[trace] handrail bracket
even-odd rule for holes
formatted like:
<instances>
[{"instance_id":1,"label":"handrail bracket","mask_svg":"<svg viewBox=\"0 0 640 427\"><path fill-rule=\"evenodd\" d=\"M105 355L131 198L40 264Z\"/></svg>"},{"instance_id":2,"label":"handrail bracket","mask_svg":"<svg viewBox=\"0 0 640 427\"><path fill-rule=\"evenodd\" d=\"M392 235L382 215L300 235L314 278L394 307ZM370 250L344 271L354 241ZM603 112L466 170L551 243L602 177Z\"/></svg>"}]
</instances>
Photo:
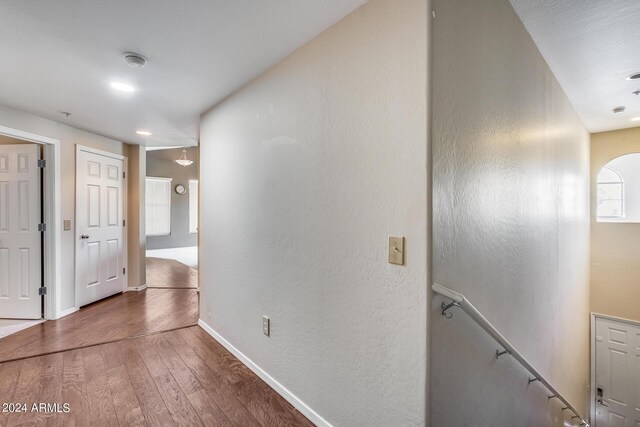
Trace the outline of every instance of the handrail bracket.
<instances>
[{"instance_id":1,"label":"handrail bracket","mask_svg":"<svg viewBox=\"0 0 640 427\"><path fill-rule=\"evenodd\" d=\"M449 319L452 318L452 313L447 313L447 309L448 310L453 307L460 307L459 303L455 301L453 301L449 304L445 304L444 300L441 305L442 310L441 314L447 318Z\"/></svg>"}]
</instances>

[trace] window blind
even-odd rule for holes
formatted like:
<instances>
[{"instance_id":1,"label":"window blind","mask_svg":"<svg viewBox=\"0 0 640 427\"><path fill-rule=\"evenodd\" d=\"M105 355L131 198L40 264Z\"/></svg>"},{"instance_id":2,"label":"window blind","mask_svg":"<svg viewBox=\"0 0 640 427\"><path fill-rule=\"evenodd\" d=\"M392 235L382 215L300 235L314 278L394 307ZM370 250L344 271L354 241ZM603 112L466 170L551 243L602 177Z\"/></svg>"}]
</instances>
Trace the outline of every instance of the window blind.
<instances>
[{"instance_id":1,"label":"window blind","mask_svg":"<svg viewBox=\"0 0 640 427\"><path fill-rule=\"evenodd\" d=\"M146 236L166 236L171 234L171 198L172 178L146 177Z\"/></svg>"}]
</instances>

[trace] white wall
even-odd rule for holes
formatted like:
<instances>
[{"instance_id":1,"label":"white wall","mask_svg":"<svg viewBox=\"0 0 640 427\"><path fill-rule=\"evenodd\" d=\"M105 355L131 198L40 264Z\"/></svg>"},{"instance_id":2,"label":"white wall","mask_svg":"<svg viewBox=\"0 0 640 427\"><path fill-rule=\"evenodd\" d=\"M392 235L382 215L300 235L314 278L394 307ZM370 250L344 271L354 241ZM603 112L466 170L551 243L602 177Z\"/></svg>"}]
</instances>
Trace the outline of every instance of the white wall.
<instances>
[{"instance_id":1,"label":"white wall","mask_svg":"<svg viewBox=\"0 0 640 427\"><path fill-rule=\"evenodd\" d=\"M7 107L0 105L0 125L24 131L59 140L61 141L61 211L62 219L72 219L72 231L62 231L62 224L60 224L62 253L62 287L61 291L62 311L75 307L75 274L74 270L75 262L74 258L75 244L74 232L75 222L75 145L79 144L118 154L127 155L127 145L123 143L72 127Z\"/></svg>"},{"instance_id":2,"label":"white wall","mask_svg":"<svg viewBox=\"0 0 640 427\"><path fill-rule=\"evenodd\" d=\"M589 363L589 196L589 135L507 0L435 0L433 63L433 280L462 293L586 416ZM508 356L496 361L497 344L460 310L453 309L453 319L444 318L438 305L444 300L435 297L432 305L431 426L563 426L559 400L548 401L547 392L540 383L527 384L527 372Z\"/></svg>"},{"instance_id":3,"label":"white wall","mask_svg":"<svg viewBox=\"0 0 640 427\"><path fill-rule=\"evenodd\" d=\"M427 262L427 45L426 0L372 0L203 116L201 134L201 319L329 422L337 426L389 426L424 425L425 417ZM406 267L387 264L387 240L389 236L406 236ZM272 336L268 338L262 334L261 315L272 318Z\"/></svg>"}]
</instances>

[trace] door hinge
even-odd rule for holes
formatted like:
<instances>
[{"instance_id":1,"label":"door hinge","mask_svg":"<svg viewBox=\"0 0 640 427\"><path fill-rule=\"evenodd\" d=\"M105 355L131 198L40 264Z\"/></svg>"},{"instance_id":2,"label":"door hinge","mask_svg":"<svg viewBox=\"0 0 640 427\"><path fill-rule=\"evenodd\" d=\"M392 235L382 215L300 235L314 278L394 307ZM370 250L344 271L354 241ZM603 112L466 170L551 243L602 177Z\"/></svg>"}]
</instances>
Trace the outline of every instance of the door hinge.
<instances>
[{"instance_id":1,"label":"door hinge","mask_svg":"<svg viewBox=\"0 0 640 427\"><path fill-rule=\"evenodd\" d=\"M47 288L43 286L39 288L38 293L39 296L42 296L47 294Z\"/></svg>"},{"instance_id":2,"label":"door hinge","mask_svg":"<svg viewBox=\"0 0 640 427\"><path fill-rule=\"evenodd\" d=\"M126 225L126 220L123 220L123 227L127 226Z\"/></svg>"},{"instance_id":3,"label":"door hinge","mask_svg":"<svg viewBox=\"0 0 640 427\"><path fill-rule=\"evenodd\" d=\"M38 231L41 232L45 232L46 230L46 224L44 223L40 223L42 224L38 224Z\"/></svg>"},{"instance_id":4,"label":"door hinge","mask_svg":"<svg viewBox=\"0 0 640 427\"><path fill-rule=\"evenodd\" d=\"M126 172L123 171L123 179L127 178L126 177Z\"/></svg>"},{"instance_id":5,"label":"door hinge","mask_svg":"<svg viewBox=\"0 0 640 427\"><path fill-rule=\"evenodd\" d=\"M126 274L126 268L123 268L123 274Z\"/></svg>"},{"instance_id":6,"label":"door hinge","mask_svg":"<svg viewBox=\"0 0 640 427\"><path fill-rule=\"evenodd\" d=\"M46 160L44 159L39 159L37 162L37 166L40 168L45 168L46 166Z\"/></svg>"}]
</instances>

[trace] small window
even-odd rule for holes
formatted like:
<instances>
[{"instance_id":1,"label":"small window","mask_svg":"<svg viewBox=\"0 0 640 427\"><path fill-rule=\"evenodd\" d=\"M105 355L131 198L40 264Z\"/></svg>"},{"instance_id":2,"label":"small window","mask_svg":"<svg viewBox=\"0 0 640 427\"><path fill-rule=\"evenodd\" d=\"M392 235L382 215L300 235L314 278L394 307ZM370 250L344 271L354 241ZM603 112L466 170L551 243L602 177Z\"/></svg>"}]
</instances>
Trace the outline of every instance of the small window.
<instances>
[{"instance_id":1,"label":"small window","mask_svg":"<svg viewBox=\"0 0 640 427\"><path fill-rule=\"evenodd\" d=\"M172 179L168 178L146 177L146 236L167 236L171 234L171 199Z\"/></svg>"},{"instance_id":2,"label":"small window","mask_svg":"<svg viewBox=\"0 0 640 427\"><path fill-rule=\"evenodd\" d=\"M597 188L597 214L598 218L624 218L624 183L619 173L609 167L604 167L598 175Z\"/></svg>"},{"instance_id":3,"label":"small window","mask_svg":"<svg viewBox=\"0 0 640 427\"><path fill-rule=\"evenodd\" d=\"M198 180L189 180L189 229L191 234L194 234L198 233L198 188L199 190Z\"/></svg>"}]
</instances>

